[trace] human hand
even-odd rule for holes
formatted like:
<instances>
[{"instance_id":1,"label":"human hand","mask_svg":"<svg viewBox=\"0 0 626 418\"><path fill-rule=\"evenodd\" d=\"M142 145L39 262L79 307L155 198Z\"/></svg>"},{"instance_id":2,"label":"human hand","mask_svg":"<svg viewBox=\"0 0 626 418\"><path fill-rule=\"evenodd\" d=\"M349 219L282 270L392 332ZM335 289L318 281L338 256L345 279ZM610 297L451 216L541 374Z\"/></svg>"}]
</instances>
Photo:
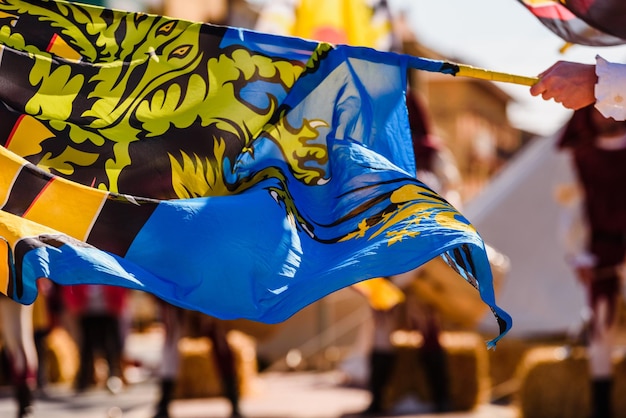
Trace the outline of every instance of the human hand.
<instances>
[{"instance_id":1,"label":"human hand","mask_svg":"<svg viewBox=\"0 0 626 418\"><path fill-rule=\"evenodd\" d=\"M595 103L594 87L597 81L597 77L595 71L595 65L578 63L565 61L559 61L539 75L539 81L530 88L531 95L536 96L541 95L545 101L551 99L567 108L575 110L582 108Z\"/></svg>"}]
</instances>

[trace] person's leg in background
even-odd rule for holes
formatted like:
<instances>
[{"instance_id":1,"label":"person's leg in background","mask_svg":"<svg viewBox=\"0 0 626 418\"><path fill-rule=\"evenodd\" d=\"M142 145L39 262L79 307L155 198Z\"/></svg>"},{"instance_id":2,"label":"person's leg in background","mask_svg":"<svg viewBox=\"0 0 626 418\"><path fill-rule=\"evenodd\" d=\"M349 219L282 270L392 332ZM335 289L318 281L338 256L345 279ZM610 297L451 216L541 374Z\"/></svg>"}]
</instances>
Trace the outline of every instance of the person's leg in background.
<instances>
[{"instance_id":1,"label":"person's leg in background","mask_svg":"<svg viewBox=\"0 0 626 418\"><path fill-rule=\"evenodd\" d=\"M47 337L51 331L47 330L39 330L34 332L34 342L37 354L38 363L36 379L36 383L37 389L39 394L45 394L45 389L48 383L47 370L45 366L47 357Z\"/></svg>"},{"instance_id":2,"label":"person's leg in background","mask_svg":"<svg viewBox=\"0 0 626 418\"><path fill-rule=\"evenodd\" d=\"M409 288L405 291L406 299L406 318L408 327L419 332L423 340L418 352L421 359L421 364L425 372L431 395L434 412L446 412L452 410L452 404L450 398L448 361L446 352L440 341L441 329L441 320L439 312L430 304L421 298L415 290Z\"/></svg>"},{"instance_id":3,"label":"person's leg in background","mask_svg":"<svg viewBox=\"0 0 626 418\"><path fill-rule=\"evenodd\" d=\"M85 390L94 383L95 375L95 349L97 340L102 332L97 321L94 321L94 317L89 314L80 314L78 319L79 329L79 365L76 377L75 386L76 391L81 392Z\"/></svg>"},{"instance_id":4,"label":"person's leg in background","mask_svg":"<svg viewBox=\"0 0 626 418\"><path fill-rule=\"evenodd\" d=\"M590 285L589 292L589 302L592 309L592 320L588 350L589 364L591 380L591 398L592 418L613 418L613 404L612 400L613 382L613 371L612 352L614 347L618 320L617 307L619 302L620 286L620 278L616 275L609 277L596 277Z\"/></svg>"},{"instance_id":5,"label":"person's leg in background","mask_svg":"<svg viewBox=\"0 0 626 418\"><path fill-rule=\"evenodd\" d=\"M33 391L36 386L36 377L38 368L37 353L34 342L32 305L22 305L2 295L0 299L0 317L2 321L3 334L11 367L11 378L18 406L17 418L29 418L33 416Z\"/></svg>"},{"instance_id":6,"label":"person's leg in background","mask_svg":"<svg viewBox=\"0 0 626 418\"><path fill-rule=\"evenodd\" d=\"M440 337L441 331L436 311L431 307L426 305L421 308L424 318L421 322L422 326L420 330L423 338L423 342L420 352L422 359L422 364L425 370L434 406L434 410L438 413L450 411L452 408L450 399L447 354L440 342Z\"/></svg>"},{"instance_id":7,"label":"person's leg in background","mask_svg":"<svg viewBox=\"0 0 626 418\"><path fill-rule=\"evenodd\" d=\"M162 320L164 328L164 342L159 373L160 377L160 397L157 403L155 418L170 418L169 407L174 395L175 384L180 362L180 355L178 351L178 342L181 338L181 334L183 311L179 308L162 301L160 301Z\"/></svg>"},{"instance_id":8,"label":"person's leg in background","mask_svg":"<svg viewBox=\"0 0 626 418\"><path fill-rule=\"evenodd\" d=\"M123 379L122 362L124 346L124 342L122 339L122 333L120 327L120 319L115 315L107 314L102 316L102 335L104 338L101 342L106 362L107 362L109 373L106 384L108 390L114 394L119 393L123 387Z\"/></svg>"},{"instance_id":9,"label":"person's leg in background","mask_svg":"<svg viewBox=\"0 0 626 418\"><path fill-rule=\"evenodd\" d=\"M210 322L204 325L208 328L206 333L212 341L214 361L219 371L223 387L225 394L231 405L231 417L242 417L239 407L240 396L238 379L234 354L227 340L227 335L225 330L221 323L216 319L209 317L205 318Z\"/></svg>"},{"instance_id":10,"label":"person's leg in background","mask_svg":"<svg viewBox=\"0 0 626 418\"><path fill-rule=\"evenodd\" d=\"M395 328L395 310L376 310L372 309L372 313L374 320L374 334L372 348L370 355L370 366L368 386L371 396L371 400L369 406L363 413L367 415L374 415L383 413L385 408L384 401L384 397L386 389L390 381L396 362L396 353L390 338L391 334Z\"/></svg>"}]
</instances>

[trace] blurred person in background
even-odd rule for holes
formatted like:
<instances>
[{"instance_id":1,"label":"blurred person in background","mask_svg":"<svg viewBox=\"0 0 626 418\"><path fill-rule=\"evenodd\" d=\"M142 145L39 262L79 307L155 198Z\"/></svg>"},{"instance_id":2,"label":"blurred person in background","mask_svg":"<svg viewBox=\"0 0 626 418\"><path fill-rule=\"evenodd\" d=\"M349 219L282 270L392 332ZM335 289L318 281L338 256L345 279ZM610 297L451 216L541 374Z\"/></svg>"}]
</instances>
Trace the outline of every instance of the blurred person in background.
<instances>
[{"instance_id":1,"label":"blurred person in background","mask_svg":"<svg viewBox=\"0 0 626 418\"><path fill-rule=\"evenodd\" d=\"M161 392L154 418L170 418L169 408L174 396L176 381L180 363L180 353L178 347L178 342L185 332L208 337L212 343L211 348L215 366L219 373L223 391L231 406L231 418L241 417L239 402L240 397L237 373L234 354L226 338L226 331L221 321L207 315L182 309L161 300L160 305L165 334L162 361L159 370Z\"/></svg>"},{"instance_id":2,"label":"blurred person in background","mask_svg":"<svg viewBox=\"0 0 626 418\"><path fill-rule=\"evenodd\" d=\"M14 390L14 395L18 405L17 418L29 418L33 416L33 408L35 391L39 390L39 395L45 395L44 390L47 384L46 341L47 336L56 322L56 316L54 310L54 305L58 300L55 285L47 279L37 280L38 296L32 305L22 305L3 295L0 295L0 314L4 351L8 365L9 377Z\"/></svg>"},{"instance_id":3,"label":"blurred person in background","mask_svg":"<svg viewBox=\"0 0 626 418\"><path fill-rule=\"evenodd\" d=\"M108 377L105 386L113 393L118 393L123 387L123 373L122 366L125 337L122 321L126 314L129 289L120 287L104 285L89 285L63 286L64 303L69 313L75 317L78 323L78 342L80 361L75 384L75 389L80 393L95 383L95 360L97 355L101 353L106 361L108 368Z\"/></svg>"},{"instance_id":4,"label":"blurred person in background","mask_svg":"<svg viewBox=\"0 0 626 418\"><path fill-rule=\"evenodd\" d=\"M4 344L3 351L7 361L10 381L13 387L15 399L18 407L17 418L29 418L33 417L34 396L37 390L44 397L48 371L46 359L47 348L46 339L53 327L57 324L56 305L59 301L57 287L51 280L41 278L37 282L38 296L32 305L23 305L12 300L4 295L0 295L0 314L2 334Z\"/></svg>"},{"instance_id":5,"label":"blurred person in background","mask_svg":"<svg viewBox=\"0 0 626 418\"><path fill-rule=\"evenodd\" d=\"M557 197L562 207L561 237L566 251L566 259L584 289L589 316L587 344L591 382L592 418L612 418L613 371L612 352L614 348L618 321L618 307L621 300L622 277L626 252L626 157L626 123L605 117L591 105L575 111L561 135L558 148L568 153L571 160L573 177L568 184L560 185Z\"/></svg>"},{"instance_id":6,"label":"blurred person in background","mask_svg":"<svg viewBox=\"0 0 626 418\"><path fill-rule=\"evenodd\" d=\"M0 293L0 318L2 322L2 330L5 354L8 361L10 379L14 392L14 396L18 405L17 418L32 418L34 413L33 408L33 393L36 387L36 379L38 367L37 352L34 342L33 311L33 305L22 305Z\"/></svg>"},{"instance_id":7,"label":"blurred person in background","mask_svg":"<svg viewBox=\"0 0 626 418\"><path fill-rule=\"evenodd\" d=\"M50 333L54 328L60 324L60 316L63 309L61 297L61 286L46 278L42 278L37 281L38 293L37 298L33 304L33 321L34 341L37 352L38 363L37 372L37 393L46 397L46 388L48 384L48 345L47 340Z\"/></svg>"}]
</instances>

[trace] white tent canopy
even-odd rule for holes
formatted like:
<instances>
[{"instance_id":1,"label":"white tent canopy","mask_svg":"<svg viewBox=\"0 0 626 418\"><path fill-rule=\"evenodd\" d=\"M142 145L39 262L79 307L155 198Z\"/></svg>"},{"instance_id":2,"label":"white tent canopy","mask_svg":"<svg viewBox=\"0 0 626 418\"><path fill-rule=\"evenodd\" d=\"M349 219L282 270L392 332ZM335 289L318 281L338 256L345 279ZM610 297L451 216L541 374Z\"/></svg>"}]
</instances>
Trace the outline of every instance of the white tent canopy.
<instances>
[{"instance_id":1,"label":"white tent canopy","mask_svg":"<svg viewBox=\"0 0 626 418\"><path fill-rule=\"evenodd\" d=\"M564 251L558 235L559 208L554 197L555 186L572 175L566 156L556 150L555 145L556 137L536 138L495 178L481 194L466 205L463 213L475 226L485 241L510 258L510 271L496 297L498 305L513 317L513 327L508 335L525 337L567 332L579 324L584 303L582 288L578 283L571 269L564 261ZM489 312L483 319L480 326L483 332L497 333L496 324Z\"/></svg>"}]
</instances>

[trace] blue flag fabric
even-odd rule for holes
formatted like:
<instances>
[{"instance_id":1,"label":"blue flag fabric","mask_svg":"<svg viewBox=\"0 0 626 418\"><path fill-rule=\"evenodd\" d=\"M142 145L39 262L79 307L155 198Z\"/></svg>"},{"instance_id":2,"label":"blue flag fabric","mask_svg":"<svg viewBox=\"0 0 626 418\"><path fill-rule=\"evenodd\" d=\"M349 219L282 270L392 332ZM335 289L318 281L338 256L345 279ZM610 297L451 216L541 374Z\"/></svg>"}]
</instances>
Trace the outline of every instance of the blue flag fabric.
<instances>
[{"instance_id":1,"label":"blue flag fabric","mask_svg":"<svg viewBox=\"0 0 626 418\"><path fill-rule=\"evenodd\" d=\"M45 277L62 284L103 283L148 291L173 304L226 319L244 318L271 323L283 321L302 308L332 292L370 278L408 272L439 255L479 292L500 323L501 336L511 327L511 318L496 305L485 245L467 218L413 176L416 171L405 103L406 74L409 66L422 65L429 71L440 71L440 63L364 48L339 46L142 14L46 0L4 0L0 5L0 99L2 103L0 169L0 225L5 263L0 266L0 290L21 303L31 303L36 297L36 279Z\"/></svg>"}]
</instances>

